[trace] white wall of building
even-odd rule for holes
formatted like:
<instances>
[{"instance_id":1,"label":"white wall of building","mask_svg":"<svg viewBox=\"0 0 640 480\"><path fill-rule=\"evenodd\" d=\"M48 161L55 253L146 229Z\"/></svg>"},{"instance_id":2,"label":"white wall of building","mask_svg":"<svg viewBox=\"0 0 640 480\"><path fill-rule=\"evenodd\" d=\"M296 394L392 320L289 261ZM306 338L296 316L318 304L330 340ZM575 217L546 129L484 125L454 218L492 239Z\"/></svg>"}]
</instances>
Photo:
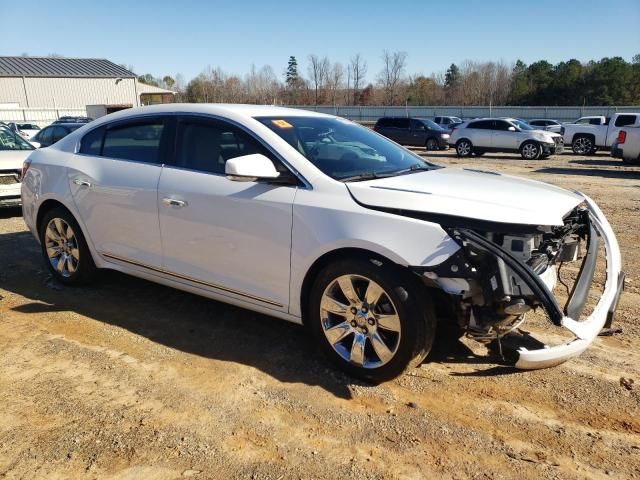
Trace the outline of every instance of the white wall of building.
<instances>
[{"instance_id":1,"label":"white wall of building","mask_svg":"<svg viewBox=\"0 0 640 480\"><path fill-rule=\"evenodd\" d=\"M134 106L139 106L139 97L135 78L125 78L117 81L113 78L62 78L40 77L0 77L0 103L17 103L23 108L83 108L91 104L130 104Z\"/></svg>"}]
</instances>

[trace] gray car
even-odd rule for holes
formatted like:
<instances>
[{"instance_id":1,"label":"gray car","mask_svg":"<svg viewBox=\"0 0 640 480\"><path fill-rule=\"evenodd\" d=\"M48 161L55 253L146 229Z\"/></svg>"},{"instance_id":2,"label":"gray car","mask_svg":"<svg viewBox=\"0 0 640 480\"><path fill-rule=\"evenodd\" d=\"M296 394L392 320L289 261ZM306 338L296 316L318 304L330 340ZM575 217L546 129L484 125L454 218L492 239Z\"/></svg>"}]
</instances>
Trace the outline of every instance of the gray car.
<instances>
[{"instance_id":1,"label":"gray car","mask_svg":"<svg viewBox=\"0 0 640 480\"><path fill-rule=\"evenodd\" d=\"M413 146L423 146L428 150L438 150L448 148L450 135L450 131L441 127L429 119L400 117L383 117L378 120L374 127L374 131L402 145Z\"/></svg>"}]
</instances>

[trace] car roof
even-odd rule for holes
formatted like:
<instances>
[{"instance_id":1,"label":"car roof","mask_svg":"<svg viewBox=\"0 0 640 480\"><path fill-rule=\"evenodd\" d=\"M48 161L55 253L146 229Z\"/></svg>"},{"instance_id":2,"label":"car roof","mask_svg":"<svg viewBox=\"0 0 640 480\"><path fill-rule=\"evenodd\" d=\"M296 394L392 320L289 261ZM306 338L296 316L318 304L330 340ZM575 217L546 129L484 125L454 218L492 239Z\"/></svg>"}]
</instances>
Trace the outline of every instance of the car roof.
<instances>
[{"instance_id":1,"label":"car roof","mask_svg":"<svg viewBox=\"0 0 640 480\"><path fill-rule=\"evenodd\" d=\"M333 116L321 113L298 109L267 105L231 104L213 104L173 103L169 104L154 105L134 108L119 111L100 118L99 120L106 118L110 120L123 119L140 115L145 114L197 113L226 116L233 118L249 118L266 116L285 117L319 117L332 118Z\"/></svg>"}]
</instances>

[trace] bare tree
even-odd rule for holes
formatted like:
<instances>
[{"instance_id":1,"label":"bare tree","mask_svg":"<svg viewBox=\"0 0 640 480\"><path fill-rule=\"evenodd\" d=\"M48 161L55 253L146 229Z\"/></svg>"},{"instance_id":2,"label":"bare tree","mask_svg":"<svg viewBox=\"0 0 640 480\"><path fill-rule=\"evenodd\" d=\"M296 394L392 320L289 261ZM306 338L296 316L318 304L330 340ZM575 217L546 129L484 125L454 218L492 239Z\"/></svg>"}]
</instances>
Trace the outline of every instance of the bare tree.
<instances>
[{"instance_id":1,"label":"bare tree","mask_svg":"<svg viewBox=\"0 0 640 480\"><path fill-rule=\"evenodd\" d=\"M407 53L405 52L390 52L384 49L382 56L383 64L383 68L379 74L378 79L384 90L385 96L385 104L392 105L396 102L398 91L406 65Z\"/></svg>"},{"instance_id":2,"label":"bare tree","mask_svg":"<svg viewBox=\"0 0 640 480\"><path fill-rule=\"evenodd\" d=\"M366 61L363 58L359 52L350 58L349 70L349 74L353 87L353 95L352 97L354 106L356 104L360 89L364 84L368 66Z\"/></svg>"},{"instance_id":3,"label":"bare tree","mask_svg":"<svg viewBox=\"0 0 640 480\"><path fill-rule=\"evenodd\" d=\"M328 75L329 65L329 61L326 56L321 58L314 54L308 56L309 62L308 70L311 82L315 91L315 104L318 105L319 101L319 94L324 86L325 86Z\"/></svg>"},{"instance_id":4,"label":"bare tree","mask_svg":"<svg viewBox=\"0 0 640 480\"><path fill-rule=\"evenodd\" d=\"M327 79L328 86L331 93L331 97L332 105L336 106L336 102L338 91L343 85L344 71L342 64L337 62L330 67L329 72Z\"/></svg>"}]
</instances>

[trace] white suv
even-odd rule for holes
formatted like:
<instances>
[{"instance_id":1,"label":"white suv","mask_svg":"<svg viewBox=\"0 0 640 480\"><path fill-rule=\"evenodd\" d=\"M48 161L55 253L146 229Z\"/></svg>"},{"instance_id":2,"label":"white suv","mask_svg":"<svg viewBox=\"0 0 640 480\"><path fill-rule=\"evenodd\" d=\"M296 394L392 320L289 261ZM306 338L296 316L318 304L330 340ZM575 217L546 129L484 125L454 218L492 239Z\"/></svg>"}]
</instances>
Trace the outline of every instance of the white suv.
<instances>
[{"instance_id":1,"label":"white suv","mask_svg":"<svg viewBox=\"0 0 640 480\"><path fill-rule=\"evenodd\" d=\"M109 268L307 326L320 350L349 373L377 382L391 378L426 358L434 340L436 324L483 339L499 339L521 324L527 311L540 307L547 312L551 324L568 329L576 337L567 343L514 352L519 368L541 368L559 363L587 349L616 307L621 283L621 260L616 238L600 209L587 196L542 183L484 172L438 167L371 130L340 118L306 111L269 106L174 104L131 109L106 116L82 127L50 147L34 151L25 164L22 188L24 220L41 245L42 254L52 275L64 285L88 283L98 268ZM587 257L564 315L552 293L558 263L576 261L580 243L587 243ZM607 281L595 310L580 318L595 270L596 246L606 247ZM212 316L219 322L218 305L211 304Z\"/></svg>"},{"instance_id":2,"label":"white suv","mask_svg":"<svg viewBox=\"0 0 640 480\"><path fill-rule=\"evenodd\" d=\"M486 152L519 152L524 159L531 160L547 157L553 154L561 153L564 147L562 136L558 134L534 129L525 123L516 119L508 118L483 118L466 122L456 128L452 133L449 141L451 145L455 146L457 155L461 157L469 156L472 154L481 155Z\"/></svg>"}]
</instances>

